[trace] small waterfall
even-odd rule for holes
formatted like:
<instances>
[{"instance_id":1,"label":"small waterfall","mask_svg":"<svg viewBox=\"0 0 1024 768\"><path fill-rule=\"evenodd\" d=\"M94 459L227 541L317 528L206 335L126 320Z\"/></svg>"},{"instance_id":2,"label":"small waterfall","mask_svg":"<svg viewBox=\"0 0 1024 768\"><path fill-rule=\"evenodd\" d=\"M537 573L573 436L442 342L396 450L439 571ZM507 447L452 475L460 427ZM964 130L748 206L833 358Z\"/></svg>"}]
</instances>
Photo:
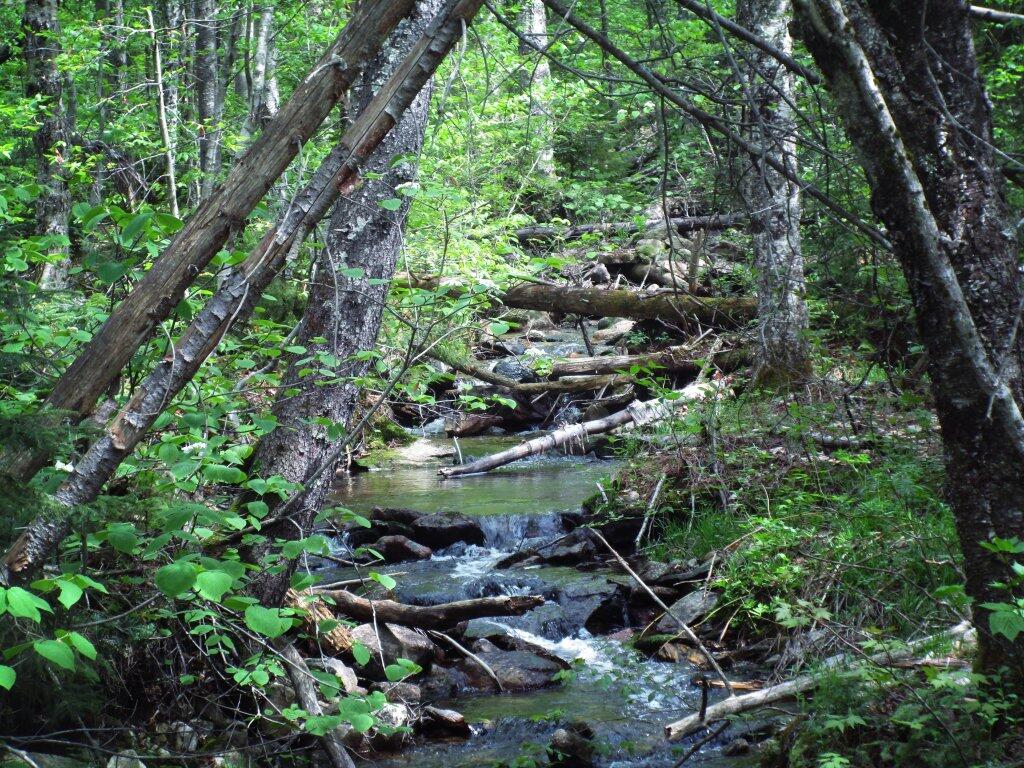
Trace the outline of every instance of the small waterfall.
<instances>
[{"instance_id":1,"label":"small waterfall","mask_svg":"<svg viewBox=\"0 0 1024 768\"><path fill-rule=\"evenodd\" d=\"M555 511L548 513L495 515L485 515L478 518L485 537L484 546L490 549L508 552L521 548L527 539L554 537L565 533L561 515Z\"/></svg>"}]
</instances>

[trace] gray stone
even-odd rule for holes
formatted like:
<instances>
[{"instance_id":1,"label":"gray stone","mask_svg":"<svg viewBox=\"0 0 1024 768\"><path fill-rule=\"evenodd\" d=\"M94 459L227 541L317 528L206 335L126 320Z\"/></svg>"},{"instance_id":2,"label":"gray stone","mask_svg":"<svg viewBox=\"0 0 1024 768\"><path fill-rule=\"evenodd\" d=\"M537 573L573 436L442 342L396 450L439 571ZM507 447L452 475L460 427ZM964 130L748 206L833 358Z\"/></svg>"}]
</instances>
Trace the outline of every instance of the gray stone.
<instances>
[{"instance_id":1,"label":"gray stone","mask_svg":"<svg viewBox=\"0 0 1024 768\"><path fill-rule=\"evenodd\" d=\"M452 737L467 738L471 735L470 727L462 714L456 711L427 705L422 711L419 725L422 733L426 736L432 738Z\"/></svg>"},{"instance_id":2,"label":"gray stone","mask_svg":"<svg viewBox=\"0 0 1024 768\"><path fill-rule=\"evenodd\" d=\"M397 563L430 559L433 551L428 547L413 541L404 535L387 535L380 538L368 546L381 554L387 563Z\"/></svg>"},{"instance_id":3,"label":"gray stone","mask_svg":"<svg viewBox=\"0 0 1024 768\"><path fill-rule=\"evenodd\" d=\"M352 631L353 639L365 646L371 652L371 659L363 668L364 675L372 679L383 679L385 665L393 663L396 659L405 658L428 670L432 664L437 648L422 630L411 629L400 625L387 623L378 623L376 632L372 624L365 624L355 627ZM380 663L382 653L384 658L384 665Z\"/></svg>"},{"instance_id":4,"label":"gray stone","mask_svg":"<svg viewBox=\"0 0 1024 768\"><path fill-rule=\"evenodd\" d=\"M499 650L478 654L478 658L489 666L506 691L520 691L536 689L556 684L554 677L558 672L570 668L566 662L527 651L509 651ZM459 666L466 675L468 683L471 687L483 690L495 690L495 682L476 660L467 659L460 662Z\"/></svg>"},{"instance_id":5,"label":"gray stone","mask_svg":"<svg viewBox=\"0 0 1024 768\"><path fill-rule=\"evenodd\" d=\"M411 525L412 535L415 540L430 547L437 549L443 548L459 542L483 545L485 538L479 523L463 515L455 514L435 513L417 518Z\"/></svg>"},{"instance_id":6,"label":"gray stone","mask_svg":"<svg viewBox=\"0 0 1024 768\"><path fill-rule=\"evenodd\" d=\"M717 604L720 596L718 592L699 589L684 596L670 606L670 612L679 620L690 626L710 612ZM675 633L680 631L679 623L671 616L666 613L657 624L656 631L660 633Z\"/></svg>"}]
</instances>

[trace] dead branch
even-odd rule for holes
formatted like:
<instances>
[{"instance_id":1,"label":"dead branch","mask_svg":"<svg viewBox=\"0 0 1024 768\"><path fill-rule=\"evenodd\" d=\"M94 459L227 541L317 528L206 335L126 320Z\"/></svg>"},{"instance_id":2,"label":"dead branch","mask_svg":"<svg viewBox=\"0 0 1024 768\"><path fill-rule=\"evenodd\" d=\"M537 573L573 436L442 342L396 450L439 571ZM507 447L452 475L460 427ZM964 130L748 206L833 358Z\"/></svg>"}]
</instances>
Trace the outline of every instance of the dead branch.
<instances>
[{"instance_id":1,"label":"dead branch","mask_svg":"<svg viewBox=\"0 0 1024 768\"><path fill-rule=\"evenodd\" d=\"M362 621L374 621L399 624L424 629L441 630L472 618L521 615L543 604L544 598L540 596L503 596L479 598L427 606L409 605L390 600L371 600L357 596L345 590L316 590L317 595L333 600L337 613Z\"/></svg>"}]
</instances>

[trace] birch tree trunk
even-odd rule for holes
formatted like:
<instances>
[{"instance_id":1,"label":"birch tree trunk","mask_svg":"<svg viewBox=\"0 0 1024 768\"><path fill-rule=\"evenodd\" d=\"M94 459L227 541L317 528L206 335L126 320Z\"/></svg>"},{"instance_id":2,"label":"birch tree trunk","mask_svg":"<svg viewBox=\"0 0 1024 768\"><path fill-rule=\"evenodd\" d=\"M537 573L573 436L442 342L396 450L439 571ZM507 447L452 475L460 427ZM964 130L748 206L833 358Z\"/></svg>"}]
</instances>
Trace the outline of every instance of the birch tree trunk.
<instances>
[{"instance_id":1,"label":"birch tree trunk","mask_svg":"<svg viewBox=\"0 0 1024 768\"><path fill-rule=\"evenodd\" d=\"M255 50L253 54L252 88L247 119L243 133L248 136L258 132L270 117L276 114L279 104L275 68L275 53L272 38L274 11L273 5L267 1L261 11L257 27Z\"/></svg>"},{"instance_id":2,"label":"birch tree trunk","mask_svg":"<svg viewBox=\"0 0 1024 768\"><path fill-rule=\"evenodd\" d=\"M365 374L369 363L354 356L375 346L388 289L402 245L408 199L394 212L380 206L380 201L397 197L396 187L415 178L416 164L408 161L392 167L393 157L418 155L423 142L431 87L424 87L400 121L368 159L364 170L377 175L338 201L329 220L325 246L317 260L297 343L308 351L292 359L281 383L282 395L272 409L279 426L262 438L254 453L253 467L262 476L279 475L304 487L299 499L292 503L288 521L271 532L286 539L307 536L334 480L334 466L323 472L321 467L336 443L316 420L324 419L333 424L347 425L358 401L359 389L354 379ZM418 0L414 14L396 29L388 46L370 66L350 96L350 102L362 110L411 49L440 5L440 0ZM279 604L289 586L290 572L264 574L253 588L266 605ZM300 375L307 357L324 353L337 361L330 375Z\"/></svg>"},{"instance_id":3,"label":"birch tree trunk","mask_svg":"<svg viewBox=\"0 0 1024 768\"><path fill-rule=\"evenodd\" d=\"M1018 685L1024 681L1024 634L1012 641L991 631L989 603L1010 604L1024 596L1024 586L1011 570L1015 557L993 553L984 547L994 537L1024 540L1024 419L1021 414L1024 347L1019 329L1022 301L1019 246L1003 192L1003 181L992 143L991 106L980 79L966 4L957 0L933 0L928 3L854 0L796 0L802 37L826 77L845 128L860 156L871 188L873 210L887 227L913 299L920 336L928 351L930 378L945 451L948 498L955 517L964 560L967 593L973 600L973 620L979 636L979 666L985 673L997 673L1004 664Z\"/></svg>"},{"instance_id":4,"label":"birch tree trunk","mask_svg":"<svg viewBox=\"0 0 1024 768\"><path fill-rule=\"evenodd\" d=\"M164 15L166 27L163 37L166 54L164 59L163 86L163 97L167 128L169 162L177 163L177 153L181 118L180 103L180 96L184 63L184 36L185 18L182 0L164 0Z\"/></svg>"},{"instance_id":5,"label":"birch tree trunk","mask_svg":"<svg viewBox=\"0 0 1024 768\"><path fill-rule=\"evenodd\" d=\"M68 150L68 122L63 79L57 65L57 58L60 52L59 0L26 0L23 18L24 35L23 54L26 66L26 95L39 100L40 116L39 125L32 139L36 158L36 179L41 189L36 201L36 234L42 238L51 261L43 265L39 278L39 288L47 291L62 290L67 287L67 273L69 265L69 235L70 196L64 167Z\"/></svg>"},{"instance_id":6,"label":"birch tree trunk","mask_svg":"<svg viewBox=\"0 0 1024 768\"><path fill-rule=\"evenodd\" d=\"M762 147L790 172L787 177L766 164L749 158L742 177L742 192L749 210L757 281L758 312L759 316L756 373L758 380L766 384L791 384L806 378L812 372L807 338L808 320L800 230L801 203L799 186L789 179L798 177L794 104L794 76L777 60L756 47L748 51L750 65L747 80L748 99L745 132L752 143ZM787 56L792 54L792 41L788 28L790 0L737 0L737 21Z\"/></svg>"},{"instance_id":7,"label":"birch tree trunk","mask_svg":"<svg viewBox=\"0 0 1024 768\"><path fill-rule=\"evenodd\" d=\"M216 184L220 163L221 114L218 105L219 86L217 44L217 0L197 0L196 9L198 16L194 23L196 28L196 57L195 68L197 112L200 125L198 137L201 199L208 197Z\"/></svg>"},{"instance_id":8,"label":"birch tree trunk","mask_svg":"<svg viewBox=\"0 0 1024 768\"><path fill-rule=\"evenodd\" d=\"M552 179L555 175L553 136L553 128L549 100L547 92L551 75L548 60L545 56L536 53L536 60L530 62L523 78L523 87L529 94L530 126L539 138L539 148L535 165L537 172ZM524 36L541 48L546 48L548 41L546 8L542 0L528 0L519 16L519 23ZM520 54L526 56L534 53L534 49L524 41L520 43Z\"/></svg>"}]
</instances>

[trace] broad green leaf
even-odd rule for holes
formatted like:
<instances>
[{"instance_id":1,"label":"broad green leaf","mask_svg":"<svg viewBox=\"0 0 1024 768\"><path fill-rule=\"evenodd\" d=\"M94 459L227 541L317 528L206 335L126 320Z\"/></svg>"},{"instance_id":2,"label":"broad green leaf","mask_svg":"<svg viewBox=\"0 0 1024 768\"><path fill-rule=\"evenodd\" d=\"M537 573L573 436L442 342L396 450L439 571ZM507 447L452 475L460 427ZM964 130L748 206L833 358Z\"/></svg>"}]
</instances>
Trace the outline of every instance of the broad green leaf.
<instances>
[{"instance_id":1,"label":"broad green leaf","mask_svg":"<svg viewBox=\"0 0 1024 768\"><path fill-rule=\"evenodd\" d=\"M97 653L94 645L90 640L79 633L73 631L67 634L67 638L75 649L83 656L91 660L96 659Z\"/></svg>"},{"instance_id":2,"label":"broad green leaf","mask_svg":"<svg viewBox=\"0 0 1024 768\"><path fill-rule=\"evenodd\" d=\"M401 207L403 200L396 198L390 198L379 201L380 207L390 211L397 211Z\"/></svg>"},{"instance_id":3,"label":"broad green leaf","mask_svg":"<svg viewBox=\"0 0 1024 768\"><path fill-rule=\"evenodd\" d=\"M359 666L364 666L371 660L371 654L368 648L362 643L357 642L352 645L351 651L354 659Z\"/></svg>"},{"instance_id":4,"label":"broad green leaf","mask_svg":"<svg viewBox=\"0 0 1024 768\"><path fill-rule=\"evenodd\" d=\"M75 667L75 660L73 651L69 646L62 642L55 640L41 640L33 643L33 648L38 655L59 666L72 671Z\"/></svg>"},{"instance_id":5,"label":"broad green leaf","mask_svg":"<svg viewBox=\"0 0 1024 768\"><path fill-rule=\"evenodd\" d=\"M38 623L41 619L40 610L52 612L52 610L46 601L20 587L11 587L7 592L7 610L10 615L20 618L27 618Z\"/></svg>"},{"instance_id":6,"label":"broad green leaf","mask_svg":"<svg viewBox=\"0 0 1024 768\"><path fill-rule=\"evenodd\" d=\"M16 679L16 672L12 667L4 665L0 665L0 687L10 691Z\"/></svg>"},{"instance_id":7,"label":"broad green leaf","mask_svg":"<svg viewBox=\"0 0 1024 768\"><path fill-rule=\"evenodd\" d=\"M292 623L291 619L280 615L280 609L269 609L259 605L251 605L246 608L244 616L246 625L255 632L273 639L282 635L291 627Z\"/></svg>"},{"instance_id":8,"label":"broad green leaf","mask_svg":"<svg viewBox=\"0 0 1024 768\"><path fill-rule=\"evenodd\" d=\"M363 733L369 730L375 723L375 719L370 714L354 714L349 718L353 729L358 733Z\"/></svg>"},{"instance_id":9,"label":"broad green leaf","mask_svg":"<svg viewBox=\"0 0 1024 768\"><path fill-rule=\"evenodd\" d=\"M235 484L246 480L247 476L240 468L224 465L208 465L203 468L203 476L210 482Z\"/></svg>"},{"instance_id":10,"label":"broad green leaf","mask_svg":"<svg viewBox=\"0 0 1024 768\"><path fill-rule=\"evenodd\" d=\"M178 561L162 567L156 571L155 578L156 586L165 594L170 597L175 597L191 588L196 581L196 567L191 563Z\"/></svg>"},{"instance_id":11,"label":"broad green leaf","mask_svg":"<svg viewBox=\"0 0 1024 768\"><path fill-rule=\"evenodd\" d=\"M63 605L65 609L69 609L79 601L84 593L81 587L67 579L61 579L57 582L60 590L58 601Z\"/></svg>"},{"instance_id":12,"label":"broad green leaf","mask_svg":"<svg viewBox=\"0 0 1024 768\"><path fill-rule=\"evenodd\" d=\"M229 591L234 580L232 576L222 571L216 570L210 570L199 574L196 580L196 589L201 596L214 602L220 602L224 594Z\"/></svg>"}]
</instances>

